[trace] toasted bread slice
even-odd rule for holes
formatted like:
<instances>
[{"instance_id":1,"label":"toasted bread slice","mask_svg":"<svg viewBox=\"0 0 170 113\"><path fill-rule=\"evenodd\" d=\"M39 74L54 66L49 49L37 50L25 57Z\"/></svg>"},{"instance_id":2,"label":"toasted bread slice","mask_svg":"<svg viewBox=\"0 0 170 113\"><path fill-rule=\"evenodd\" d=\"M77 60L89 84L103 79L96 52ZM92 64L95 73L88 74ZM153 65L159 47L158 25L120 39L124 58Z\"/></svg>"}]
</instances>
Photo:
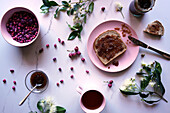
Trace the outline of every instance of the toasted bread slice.
<instances>
[{"instance_id":1,"label":"toasted bread slice","mask_svg":"<svg viewBox=\"0 0 170 113\"><path fill-rule=\"evenodd\" d=\"M149 24L148 24L147 28L143 31L145 32L153 35L162 36L164 35L164 28L162 24L157 20L153 22Z\"/></svg>"},{"instance_id":2,"label":"toasted bread slice","mask_svg":"<svg viewBox=\"0 0 170 113\"><path fill-rule=\"evenodd\" d=\"M119 33L117 31L113 30L108 30L104 32L99 35L95 40L93 44L93 48L97 56L101 62L105 65L109 64L112 61L117 57L119 56L127 50L127 46L125 44L121 39L121 37Z\"/></svg>"}]
</instances>

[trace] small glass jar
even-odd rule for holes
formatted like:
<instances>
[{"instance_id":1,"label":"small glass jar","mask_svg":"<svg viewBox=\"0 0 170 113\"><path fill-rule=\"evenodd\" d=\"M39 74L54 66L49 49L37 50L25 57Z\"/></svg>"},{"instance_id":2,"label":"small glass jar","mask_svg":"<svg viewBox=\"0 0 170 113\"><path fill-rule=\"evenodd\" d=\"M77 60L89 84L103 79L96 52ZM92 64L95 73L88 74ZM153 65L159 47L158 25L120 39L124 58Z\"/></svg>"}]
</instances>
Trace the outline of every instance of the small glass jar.
<instances>
[{"instance_id":1,"label":"small glass jar","mask_svg":"<svg viewBox=\"0 0 170 113\"><path fill-rule=\"evenodd\" d=\"M155 3L155 0L133 0L130 4L129 9L132 14L136 17L139 17L143 15L151 10L152 10L153 7Z\"/></svg>"}]
</instances>

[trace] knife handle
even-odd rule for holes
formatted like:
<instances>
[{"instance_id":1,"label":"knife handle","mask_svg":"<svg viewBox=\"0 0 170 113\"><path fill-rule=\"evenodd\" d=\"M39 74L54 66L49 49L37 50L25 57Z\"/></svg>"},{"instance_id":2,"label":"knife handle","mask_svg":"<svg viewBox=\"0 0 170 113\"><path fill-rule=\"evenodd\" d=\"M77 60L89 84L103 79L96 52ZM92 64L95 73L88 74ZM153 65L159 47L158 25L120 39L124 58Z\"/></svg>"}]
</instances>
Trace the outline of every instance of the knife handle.
<instances>
[{"instance_id":1,"label":"knife handle","mask_svg":"<svg viewBox=\"0 0 170 113\"><path fill-rule=\"evenodd\" d=\"M150 46L148 46L148 49L150 49L158 53L163 56L167 59L170 60L170 54L164 52L154 48Z\"/></svg>"}]
</instances>

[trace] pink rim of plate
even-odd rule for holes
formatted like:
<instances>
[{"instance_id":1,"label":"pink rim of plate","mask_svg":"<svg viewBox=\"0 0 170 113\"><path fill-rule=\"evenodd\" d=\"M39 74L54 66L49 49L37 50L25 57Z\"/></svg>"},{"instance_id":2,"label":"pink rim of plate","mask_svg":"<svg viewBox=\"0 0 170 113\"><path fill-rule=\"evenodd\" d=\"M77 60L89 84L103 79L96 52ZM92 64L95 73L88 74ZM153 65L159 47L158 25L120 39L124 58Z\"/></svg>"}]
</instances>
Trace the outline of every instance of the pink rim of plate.
<instances>
[{"instance_id":1,"label":"pink rim of plate","mask_svg":"<svg viewBox=\"0 0 170 113\"><path fill-rule=\"evenodd\" d=\"M114 30L114 28L121 28L122 24L125 24L131 30L132 36L138 39L138 37L135 31L127 24L121 21L115 20L108 20L110 21L106 21L100 24L96 27L93 30L90 35L88 39L87 46L87 48L88 54L91 60L95 66L104 71L109 72L118 72L123 70L129 67L134 62L138 55L139 51L139 46L137 46L131 43L126 43L131 41L127 41L128 39L128 35L125 37L122 36L122 32L120 31L118 31L122 37L122 39L127 46L127 49L125 53L124 53L120 56L114 60L119 62L119 65L117 66L110 64L106 66L103 65L101 61L100 61L96 55L96 54L93 48L93 43L98 36L105 31L110 30Z\"/></svg>"},{"instance_id":2,"label":"pink rim of plate","mask_svg":"<svg viewBox=\"0 0 170 113\"><path fill-rule=\"evenodd\" d=\"M23 47L29 45L34 42L37 38L39 34L40 30L40 27L38 19L36 15L30 10L26 8L22 7L15 7L11 9L6 12L3 16L1 22L1 31L2 35L7 42L12 45L18 47ZM6 28L6 24L9 18L16 12L17 12L20 11L25 11L32 14L33 15L34 15L38 22L38 33L35 38L31 41L26 43L20 43L12 39L11 35L9 34Z\"/></svg>"}]
</instances>

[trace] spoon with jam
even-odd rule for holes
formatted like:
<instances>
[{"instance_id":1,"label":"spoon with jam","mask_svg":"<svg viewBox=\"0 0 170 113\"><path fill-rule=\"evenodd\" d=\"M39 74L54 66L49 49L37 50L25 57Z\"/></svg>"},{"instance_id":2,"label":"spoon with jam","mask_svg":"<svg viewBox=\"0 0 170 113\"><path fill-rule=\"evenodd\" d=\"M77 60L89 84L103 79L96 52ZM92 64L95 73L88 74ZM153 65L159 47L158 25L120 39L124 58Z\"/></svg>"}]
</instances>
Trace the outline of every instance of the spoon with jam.
<instances>
[{"instance_id":1,"label":"spoon with jam","mask_svg":"<svg viewBox=\"0 0 170 113\"><path fill-rule=\"evenodd\" d=\"M25 101L32 92L33 90L37 88L42 86L42 84L36 84L31 90L25 97L19 104L20 107Z\"/></svg>"},{"instance_id":2,"label":"spoon with jam","mask_svg":"<svg viewBox=\"0 0 170 113\"><path fill-rule=\"evenodd\" d=\"M25 97L19 104L19 106L21 106L32 92L35 92L35 88L37 92L41 92L45 90L47 86L48 82L48 78L46 74L43 72L38 70L34 70L30 72L29 72L26 77L26 85L27 87L30 91ZM28 85L27 83L31 84L29 86L31 88L28 88ZM28 81L30 82L27 82Z\"/></svg>"}]
</instances>

